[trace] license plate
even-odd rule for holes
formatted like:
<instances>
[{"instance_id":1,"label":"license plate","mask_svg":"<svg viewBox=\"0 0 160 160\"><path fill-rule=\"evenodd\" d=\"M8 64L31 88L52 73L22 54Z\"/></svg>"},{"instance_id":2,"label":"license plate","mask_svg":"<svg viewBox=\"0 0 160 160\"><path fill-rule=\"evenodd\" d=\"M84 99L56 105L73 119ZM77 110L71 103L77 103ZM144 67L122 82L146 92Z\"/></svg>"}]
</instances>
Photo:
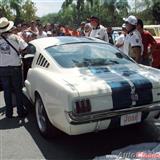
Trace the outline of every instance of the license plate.
<instances>
[{"instance_id":1,"label":"license plate","mask_svg":"<svg viewBox=\"0 0 160 160\"><path fill-rule=\"evenodd\" d=\"M140 122L141 122L142 113L140 112L136 112L138 113L134 113L121 116L121 123L120 121L121 125L122 126L133 124Z\"/></svg>"}]
</instances>

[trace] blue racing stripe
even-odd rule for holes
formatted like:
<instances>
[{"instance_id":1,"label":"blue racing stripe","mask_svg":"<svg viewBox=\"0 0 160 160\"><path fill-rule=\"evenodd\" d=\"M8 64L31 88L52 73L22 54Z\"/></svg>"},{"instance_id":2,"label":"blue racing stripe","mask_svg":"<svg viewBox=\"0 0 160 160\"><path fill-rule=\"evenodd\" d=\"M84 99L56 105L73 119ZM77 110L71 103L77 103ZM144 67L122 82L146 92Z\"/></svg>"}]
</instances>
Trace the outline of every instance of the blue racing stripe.
<instances>
[{"instance_id":1,"label":"blue racing stripe","mask_svg":"<svg viewBox=\"0 0 160 160\"><path fill-rule=\"evenodd\" d=\"M103 67L99 67L101 68L90 68L90 71L98 77L101 78L103 78L110 87L112 91L112 98L113 106L113 110L124 109L131 106L132 105L131 92L131 87L128 81L123 78L122 77L122 76L115 74L117 73L110 72L112 71L107 68ZM114 77L115 78L111 80L112 77Z\"/></svg>"},{"instance_id":2,"label":"blue racing stripe","mask_svg":"<svg viewBox=\"0 0 160 160\"><path fill-rule=\"evenodd\" d=\"M119 79L119 81L106 82L108 83L112 90L112 93L113 107L114 110L123 109L124 109L132 105L131 92L131 87L129 83L127 81Z\"/></svg>"},{"instance_id":3,"label":"blue racing stripe","mask_svg":"<svg viewBox=\"0 0 160 160\"><path fill-rule=\"evenodd\" d=\"M125 67L124 66L122 70L122 68L115 71L117 71L117 72L122 74L122 76L126 77L128 79L134 84L135 88L135 92L138 96L138 98L136 102L136 105L135 106L143 105L148 104L153 102L152 87L152 83L146 78L138 73L138 72L130 70L129 68Z\"/></svg>"}]
</instances>

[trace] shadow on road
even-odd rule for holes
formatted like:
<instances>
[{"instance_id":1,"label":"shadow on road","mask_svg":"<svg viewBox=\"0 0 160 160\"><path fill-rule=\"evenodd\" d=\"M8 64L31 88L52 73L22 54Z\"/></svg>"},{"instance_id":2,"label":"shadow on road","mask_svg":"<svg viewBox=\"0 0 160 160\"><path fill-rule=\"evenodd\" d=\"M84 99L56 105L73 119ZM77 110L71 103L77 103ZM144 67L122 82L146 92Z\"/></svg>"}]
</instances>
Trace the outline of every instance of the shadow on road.
<instances>
[{"instance_id":1,"label":"shadow on road","mask_svg":"<svg viewBox=\"0 0 160 160\"><path fill-rule=\"evenodd\" d=\"M46 140L42 138L38 131L35 121L34 111L30 107L30 113L25 120L21 120L17 118L9 119L4 118L0 120L0 130L18 128L23 125L32 137L34 141L42 153L45 159L56 160L64 160L91 159L97 156L105 155L111 152L112 150L127 146L128 145L146 142L154 142L158 140L160 131L158 127L154 126L152 122L145 122L142 124L109 130L98 132L100 133L94 133L76 136L69 136L64 134L54 139ZM3 114L5 108L4 107L0 109L0 114Z\"/></svg>"}]
</instances>

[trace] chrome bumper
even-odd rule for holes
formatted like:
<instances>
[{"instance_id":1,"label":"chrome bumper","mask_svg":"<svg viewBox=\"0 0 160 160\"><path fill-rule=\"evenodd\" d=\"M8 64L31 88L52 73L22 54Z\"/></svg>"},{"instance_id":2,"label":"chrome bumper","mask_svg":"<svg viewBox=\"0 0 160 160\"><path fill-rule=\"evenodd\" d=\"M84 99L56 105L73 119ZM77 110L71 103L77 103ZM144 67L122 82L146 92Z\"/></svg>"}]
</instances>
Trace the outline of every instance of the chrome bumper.
<instances>
[{"instance_id":1,"label":"chrome bumper","mask_svg":"<svg viewBox=\"0 0 160 160\"><path fill-rule=\"evenodd\" d=\"M105 110L98 112L94 112L87 114L80 114L82 115L75 114L72 112L66 112L67 118L70 124L77 125L87 123L103 120L110 119L117 117L119 117L123 115L139 112L147 112L156 111L160 111L160 102L156 103L151 104L138 107L134 107L120 110L111 111Z\"/></svg>"}]
</instances>

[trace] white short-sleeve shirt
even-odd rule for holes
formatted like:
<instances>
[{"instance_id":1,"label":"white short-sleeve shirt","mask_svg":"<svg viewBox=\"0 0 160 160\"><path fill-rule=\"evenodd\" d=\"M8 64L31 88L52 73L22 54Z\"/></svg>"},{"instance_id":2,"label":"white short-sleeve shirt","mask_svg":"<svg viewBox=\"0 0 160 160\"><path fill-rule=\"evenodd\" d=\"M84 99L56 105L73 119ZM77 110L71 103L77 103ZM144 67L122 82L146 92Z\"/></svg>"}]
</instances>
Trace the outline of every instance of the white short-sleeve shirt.
<instances>
[{"instance_id":1,"label":"white short-sleeve shirt","mask_svg":"<svg viewBox=\"0 0 160 160\"><path fill-rule=\"evenodd\" d=\"M21 60L19 56L15 50L0 36L0 67L11 66L20 66L21 64ZM8 36L7 39L16 49L17 51L24 50L28 45L20 36L13 34L12 34Z\"/></svg>"},{"instance_id":2,"label":"white short-sleeve shirt","mask_svg":"<svg viewBox=\"0 0 160 160\"><path fill-rule=\"evenodd\" d=\"M123 45L122 46L118 48L123 52L124 52L124 42L125 36L126 35L122 34L117 38L116 43L117 44Z\"/></svg>"},{"instance_id":3,"label":"white short-sleeve shirt","mask_svg":"<svg viewBox=\"0 0 160 160\"><path fill-rule=\"evenodd\" d=\"M40 38L48 37L47 36L47 34L44 30L41 35L39 34L37 35L37 39Z\"/></svg>"},{"instance_id":4,"label":"white short-sleeve shirt","mask_svg":"<svg viewBox=\"0 0 160 160\"><path fill-rule=\"evenodd\" d=\"M108 35L108 34L105 27L101 25L96 29L92 29L90 33L90 37L98 38L99 39L103 40L107 42L109 42Z\"/></svg>"},{"instance_id":5,"label":"white short-sleeve shirt","mask_svg":"<svg viewBox=\"0 0 160 160\"><path fill-rule=\"evenodd\" d=\"M142 39L140 34L137 30L133 30L135 31L131 32L125 37L124 42L124 53L126 53L128 55L130 51L129 52L130 47L141 47L141 56L143 52L143 48Z\"/></svg>"}]
</instances>

